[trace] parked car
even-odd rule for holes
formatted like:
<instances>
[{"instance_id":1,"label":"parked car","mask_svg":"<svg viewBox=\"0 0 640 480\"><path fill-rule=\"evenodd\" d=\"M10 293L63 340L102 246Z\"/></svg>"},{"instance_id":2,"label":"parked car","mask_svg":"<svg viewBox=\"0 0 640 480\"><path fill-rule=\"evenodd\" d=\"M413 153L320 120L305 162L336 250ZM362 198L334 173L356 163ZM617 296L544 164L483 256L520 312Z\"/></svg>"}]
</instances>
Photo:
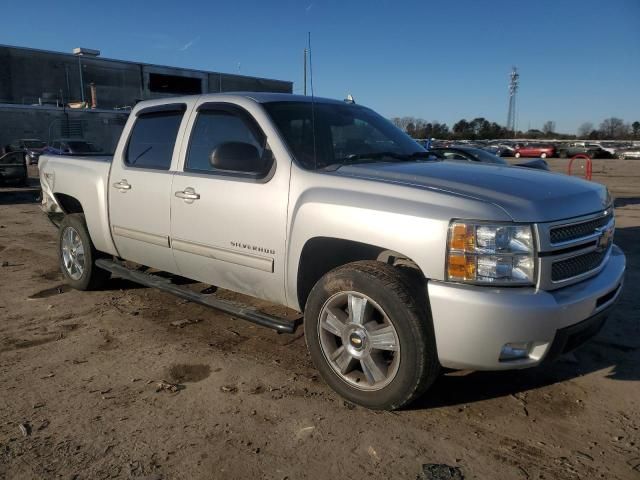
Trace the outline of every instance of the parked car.
<instances>
[{"instance_id":1,"label":"parked car","mask_svg":"<svg viewBox=\"0 0 640 480\"><path fill-rule=\"evenodd\" d=\"M514 152L514 157L518 158L523 157L536 157L544 159L553 157L556 155L556 151L555 146L551 145L537 144L530 144L526 145L516 145Z\"/></svg>"},{"instance_id":2,"label":"parked car","mask_svg":"<svg viewBox=\"0 0 640 480\"><path fill-rule=\"evenodd\" d=\"M607 158L617 158L617 151L623 148L623 144L619 142L605 141L601 142L597 142L589 143L588 145L592 146L599 148L607 154Z\"/></svg>"},{"instance_id":3,"label":"parked car","mask_svg":"<svg viewBox=\"0 0 640 480\"><path fill-rule=\"evenodd\" d=\"M19 139L10 143L5 149L6 152L22 152L24 153L27 164L37 164L39 156L40 156L46 147L46 142L39 139Z\"/></svg>"},{"instance_id":4,"label":"parked car","mask_svg":"<svg viewBox=\"0 0 640 480\"><path fill-rule=\"evenodd\" d=\"M494 144L483 147L483 149L488 151L493 154L502 157L513 157L515 153L515 149L513 146L504 144Z\"/></svg>"},{"instance_id":5,"label":"parked car","mask_svg":"<svg viewBox=\"0 0 640 480\"><path fill-rule=\"evenodd\" d=\"M572 142L559 145L558 148L558 154L560 158L570 158L578 154L588 155L592 158L606 158L610 155L598 145L582 142Z\"/></svg>"},{"instance_id":6,"label":"parked car","mask_svg":"<svg viewBox=\"0 0 640 480\"><path fill-rule=\"evenodd\" d=\"M0 156L0 182L4 184L9 182L20 185L28 185L28 175L26 162L23 152L19 151L13 151Z\"/></svg>"},{"instance_id":7,"label":"parked car","mask_svg":"<svg viewBox=\"0 0 640 480\"><path fill-rule=\"evenodd\" d=\"M603 184L531 169L428 160L432 155L390 122L364 106L333 100L286 94L253 93L247 94L209 94L139 102L132 110L113 157L75 157L44 154L39 161L44 210L59 222L57 253L66 283L81 291L101 287L113 273L284 332L294 332L297 323L185 287L151 272L163 271L303 311L304 336L314 364L327 383L349 401L375 409L399 409L429 389L442 367L456 369L501 370L534 367L578 346L598 331L622 292L626 256L613 242L615 220L611 196ZM148 271L131 264L154 267Z\"/></svg>"},{"instance_id":8,"label":"parked car","mask_svg":"<svg viewBox=\"0 0 640 480\"><path fill-rule=\"evenodd\" d=\"M620 149L617 153L618 158L623 159L640 159L640 147L629 147L629 148L621 150Z\"/></svg>"},{"instance_id":9,"label":"parked car","mask_svg":"<svg viewBox=\"0 0 640 480\"><path fill-rule=\"evenodd\" d=\"M446 148L436 148L429 150L444 158L442 159L457 161L468 161L507 166L511 166L511 164L502 158L483 149L463 146L453 146ZM544 170L549 170L547 162L543 159L536 159L531 161L515 165L521 167L534 168Z\"/></svg>"},{"instance_id":10,"label":"parked car","mask_svg":"<svg viewBox=\"0 0 640 480\"><path fill-rule=\"evenodd\" d=\"M60 155L66 154L75 155L98 155L104 153L98 146L91 142L77 139L58 139L53 142L45 149L47 154Z\"/></svg>"}]
</instances>

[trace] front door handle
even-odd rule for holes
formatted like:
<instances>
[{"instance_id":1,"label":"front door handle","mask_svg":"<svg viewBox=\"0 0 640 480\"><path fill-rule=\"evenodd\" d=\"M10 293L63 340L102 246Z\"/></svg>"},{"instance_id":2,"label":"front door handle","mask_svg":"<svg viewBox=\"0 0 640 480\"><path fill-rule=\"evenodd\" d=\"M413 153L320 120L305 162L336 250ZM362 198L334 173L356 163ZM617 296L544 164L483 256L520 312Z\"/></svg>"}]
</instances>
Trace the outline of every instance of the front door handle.
<instances>
[{"instance_id":1,"label":"front door handle","mask_svg":"<svg viewBox=\"0 0 640 480\"><path fill-rule=\"evenodd\" d=\"M126 179L124 179L120 181L113 184L113 187L122 191L126 191L131 189L131 185L128 183Z\"/></svg>"},{"instance_id":2,"label":"front door handle","mask_svg":"<svg viewBox=\"0 0 640 480\"><path fill-rule=\"evenodd\" d=\"M179 191L175 192L175 196L179 198L184 199L186 203L191 203L196 200L200 199L200 194L196 193L194 189L190 187L186 187L184 191Z\"/></svg>"}]
</instances>

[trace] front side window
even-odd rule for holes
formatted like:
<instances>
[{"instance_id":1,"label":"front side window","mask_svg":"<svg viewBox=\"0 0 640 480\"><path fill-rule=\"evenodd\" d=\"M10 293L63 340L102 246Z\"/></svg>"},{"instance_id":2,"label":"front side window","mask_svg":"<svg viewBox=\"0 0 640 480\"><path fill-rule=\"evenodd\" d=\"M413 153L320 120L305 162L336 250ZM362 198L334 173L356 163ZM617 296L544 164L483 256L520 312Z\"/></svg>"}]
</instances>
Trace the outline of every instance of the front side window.
<instances>
[{"instance_id":1,"label":"front side window","mask_svg":"<svg viewBox=\"0 0 640 480\"><path fill-rule=\"evenodd\" d=\"M265 137L257 128L253 128L250 121L243 114L224 110L202 110L198 114L191 136L189 149L186 160L185 169L193 171L205 171L214 172L219 170L212 165L211 158L212 152L225 143L240 143L252 145L256 148L258 157L263 157L265 146Z\"/></svg>"},{"instance_id":2,"label":"front side window","mask_svg":"<svg viewBox=\"0 0 640 480\"><path fill-rule=\"evenodd\" d=\"M370 161L391 161L417 154L422 155L427 153L418 143L381 116L367 108L357 105L321 102L270 102L263 105L273 120L299 164L305 168L314 170L334 165Z\"/></svg>"},{"instance_id":3,"label":"front side window","mask_svg":"<svg viewBox=\"0 0 640 480\"><path fill-rule=\"evenodd\" d=\"M140 115L136 120L128 144L125 156L125 163L133 167L166 170L170 168L174 148L180 123L183 116L183 112L163 111Z\"/></svg>"}]
</instances>

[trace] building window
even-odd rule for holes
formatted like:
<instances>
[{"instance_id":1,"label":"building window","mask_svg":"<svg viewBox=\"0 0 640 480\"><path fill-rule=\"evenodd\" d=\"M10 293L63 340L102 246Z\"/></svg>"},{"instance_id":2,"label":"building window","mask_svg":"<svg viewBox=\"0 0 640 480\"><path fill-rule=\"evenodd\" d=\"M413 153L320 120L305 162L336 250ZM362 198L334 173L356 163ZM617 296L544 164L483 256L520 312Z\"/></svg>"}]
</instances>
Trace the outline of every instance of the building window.
<instances>
[{"instance_id":1,"label":"building window","mask_svg":"<svg viewBox=\"0 0 640 480\"><path fill-rule=\"evenodd\" d=\"M152 92L172 94L182 94L186 95L202 93L202 81L200 78L186 77L175 75L170 75L155 73L149 73L149 90Z\"/></svg>"}]
</instances>

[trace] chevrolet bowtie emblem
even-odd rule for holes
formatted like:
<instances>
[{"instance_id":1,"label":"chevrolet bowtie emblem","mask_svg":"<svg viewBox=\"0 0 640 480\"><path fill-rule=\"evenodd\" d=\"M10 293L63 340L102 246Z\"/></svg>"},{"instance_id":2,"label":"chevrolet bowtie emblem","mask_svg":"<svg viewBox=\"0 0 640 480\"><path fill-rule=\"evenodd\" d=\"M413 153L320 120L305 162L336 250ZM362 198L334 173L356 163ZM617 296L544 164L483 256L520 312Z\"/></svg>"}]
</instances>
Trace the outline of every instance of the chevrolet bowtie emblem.
<instances>
[{"instance_id":1,"label":"chevrolet bowtie emblem","mask_svg":"<svg viewBox=\"0 0 640 480\"><path fill-rule=\"evenodd\" d=\"M613 226L607 226L605 227L597 228L595 231L601 235L597 238L596 251L601 252L607 250L612 243L614 230Z\"/></svg>"}]
</instances>

